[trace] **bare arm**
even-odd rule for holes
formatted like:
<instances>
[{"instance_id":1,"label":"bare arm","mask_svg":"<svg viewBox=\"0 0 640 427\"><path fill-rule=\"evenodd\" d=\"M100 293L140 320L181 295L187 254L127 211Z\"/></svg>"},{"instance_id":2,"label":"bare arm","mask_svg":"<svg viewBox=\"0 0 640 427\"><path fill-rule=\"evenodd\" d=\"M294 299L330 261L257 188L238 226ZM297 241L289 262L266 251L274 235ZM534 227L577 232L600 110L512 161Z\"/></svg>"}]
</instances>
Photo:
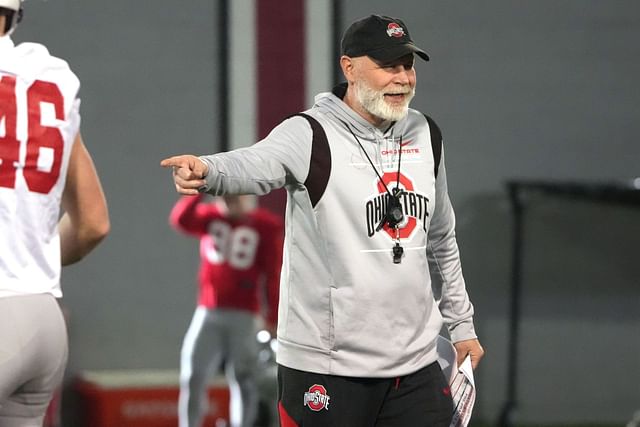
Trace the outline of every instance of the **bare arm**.
<instances>
[{"instance_id":1,"label":"bare arm","mask_svg":"<svg viewBox=\"0 0 640 427\"><path fill-rule=\"evenodd\" d=\"M84 144L80 135L78 134L71 153L65 188L62 197L62 207L64 213L59 223L59 227L61 246L61 262L63 266L77 262L89 253L108 233L110 229L110 224L106 200L96 171L91 157Z\"/></svg>"}]
</instances>

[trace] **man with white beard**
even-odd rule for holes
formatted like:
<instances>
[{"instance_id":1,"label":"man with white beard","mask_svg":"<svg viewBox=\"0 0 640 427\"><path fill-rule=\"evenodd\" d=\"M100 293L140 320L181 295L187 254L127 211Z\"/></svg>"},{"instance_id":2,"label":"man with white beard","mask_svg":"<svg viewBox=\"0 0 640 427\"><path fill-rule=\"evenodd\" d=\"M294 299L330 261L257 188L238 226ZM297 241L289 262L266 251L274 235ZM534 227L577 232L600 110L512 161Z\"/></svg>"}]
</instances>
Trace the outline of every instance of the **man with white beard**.
<instances>
[{"instance_id":1,"label":"man with white beard","mask_svg":"<svg viewBox=\"0 0 640 427\"><path fill-rule=\"evenodd\" d=\"M428 55L415 45L401 19L372 15L352 23L343 36L340 63L347 82L317 96L313 108L283 121L261 142L248 148L207 156L180 155L163 160L160 165L172 168L175 187L181 194L264 194L283 186L287 191L286 228L278 323L278 401L281 426L419 427L450 425L452 414L451 392L436 359L436 340L444 321L461 361L469 355L475 368L484 352L474 331L473 310L465 286L455 234L455 216L448 196L440 130L432 119L408 107L416 86L414 55L428 61Z\"/></svg>"}]
</instances>

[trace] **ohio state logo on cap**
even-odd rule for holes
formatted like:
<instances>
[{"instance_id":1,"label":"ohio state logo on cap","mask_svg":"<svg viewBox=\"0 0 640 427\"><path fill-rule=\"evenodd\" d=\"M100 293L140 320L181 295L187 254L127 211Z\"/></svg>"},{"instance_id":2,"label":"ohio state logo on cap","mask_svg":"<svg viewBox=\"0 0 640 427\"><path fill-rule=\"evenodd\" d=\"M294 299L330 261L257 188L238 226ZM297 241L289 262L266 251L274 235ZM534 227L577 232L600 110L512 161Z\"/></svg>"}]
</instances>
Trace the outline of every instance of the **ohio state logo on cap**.
<instances>
[{"instance_id":1,"label":"ohio state logo on cap","mask_svg":"<svg viewBox=\"0 0 640 427\"><path fill-rule=\"evenodd\" d=\"M317 412L323 409L329 410L328 409L330 397L327 392L324 386L316 384L313 384L309 389L304 395L304 406L308 406L311 410Z\"/></svg>"},{"instance_id":2,"label":"ohio state logo on cap","mask_svg":"<svg viewBox=\"0 0 640 427\"><path fill-rule=\"evenodd\" d=\"M392 23L389 23L386 31L388 35L388 36L393 37L399 38L405 35L405 31L404 30L401 26L394 22L390 22Z\"/></svg>"}]
</instances>

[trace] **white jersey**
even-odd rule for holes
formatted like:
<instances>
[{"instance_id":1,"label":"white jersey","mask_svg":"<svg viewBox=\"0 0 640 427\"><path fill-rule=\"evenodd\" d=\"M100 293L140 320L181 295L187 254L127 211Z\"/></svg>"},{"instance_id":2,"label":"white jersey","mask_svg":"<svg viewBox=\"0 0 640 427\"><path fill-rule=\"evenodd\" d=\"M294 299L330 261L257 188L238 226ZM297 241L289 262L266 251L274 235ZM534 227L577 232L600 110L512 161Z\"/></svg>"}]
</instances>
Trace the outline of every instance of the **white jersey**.
<instances>
[{"instance_id":1,"label":"white jersey","mask_svg":"<svg viewBox=\"0 0 640 427\"><path fill-rule=\"evenodd\" d=\"M0 37L0 297L29 294L46 293L61 297L60 278L61 262L58 226L61 199L66 180L66 175L73 144L78 133L80 123L78 91L79 81L66 62L51 55L43 45L32 43L24 43L16 46L8 36Z\"/></svg>"}]
</instances>

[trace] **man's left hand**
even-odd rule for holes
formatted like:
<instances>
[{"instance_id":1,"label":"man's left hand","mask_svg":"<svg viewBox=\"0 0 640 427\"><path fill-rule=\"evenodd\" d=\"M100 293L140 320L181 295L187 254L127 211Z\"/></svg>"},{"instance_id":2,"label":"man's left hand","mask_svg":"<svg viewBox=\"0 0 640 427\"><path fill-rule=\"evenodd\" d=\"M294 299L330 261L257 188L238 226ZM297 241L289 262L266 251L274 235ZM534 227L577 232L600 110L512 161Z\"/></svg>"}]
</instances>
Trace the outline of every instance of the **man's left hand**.
<instances>
[{"instance_id":1,"label":"man's left hand","mask_svg":"<svg viewBox=\"0 0 640 427\"><path fill-rule=\"evenodd\" d=\"M454 343L457 353L457 361L458 367L463 362L467 355L470 355L473 369L475 369L478 365L480 360L484 355L484 350L480 343L478 339L471 339Z\"/></svg>"}]
</instances>

